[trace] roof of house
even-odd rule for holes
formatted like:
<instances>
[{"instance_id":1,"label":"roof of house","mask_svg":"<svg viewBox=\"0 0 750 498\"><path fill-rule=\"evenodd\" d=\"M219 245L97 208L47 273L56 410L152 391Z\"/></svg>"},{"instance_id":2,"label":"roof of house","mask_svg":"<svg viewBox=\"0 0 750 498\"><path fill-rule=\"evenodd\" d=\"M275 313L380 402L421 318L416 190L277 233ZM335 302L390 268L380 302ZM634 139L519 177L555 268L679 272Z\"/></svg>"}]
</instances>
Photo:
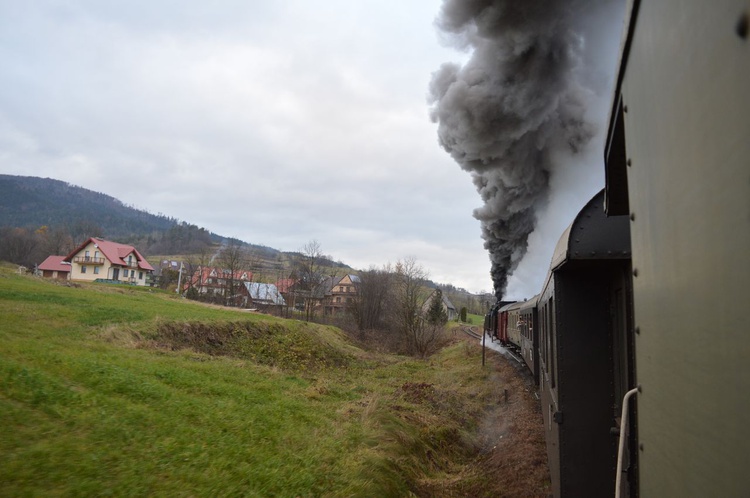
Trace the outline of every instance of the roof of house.
<instances>
[{"instance_id":1,"label":"roof of house","mask_svg":"<svg viewBox=\"0 0 750 498\"><path fill-rule=\"evenodd\" d=\"M350 282L353 284L358 284L362 283L358 275L351 274L347 274L339 278L335 281L333 285L337 285L344 281L348 276Z\"/></svg>"},{"instance_id":2,"label":"roof of house","mask_svg":"<svg viewBox=\"0 0 750 498\"><path fill-rule=\"evenodd\" d=\"M455 307L448 297L443 293L442 295L442 299L444 303L449 310L453 310L456 311L456 309Z\"/></svg>"},{"instance_id":3,"label":"roof of house","mask_svg":"<svg viewBox=\"0 0 750 498\"><path fill-rule=\"evenodd\" d=\"M244 285L248 292L248 293L252 300L258 304L286 305L285 301L274 284L249 282L245 282Z\"/></svg>"},{"instance_id":4,"label":"roof of house","mask_svg":"<svg viewBox=\"0 0 750 498\"><path fill-rule=\"evenodd\" d=\"M69 263L62 263L66 256L52 255L46 258L38 267L39 270L51 271L66 272L71 272L71 267Z\"/></svg>"},{"instance_id":5,"label":"roof of house","mask_svg":"<svg viewBox=\"0 0 750 498\"><path fill-rule=\"evenodd\" d=\"M441 291L442 302L445 306L447 310L451 310L456 311L455 307L446 294ZM437 291L436 288L429 296L423 305L424 310L428 308Z\"/></svg>"},{"instance_id":6,"label":"roof of house","mask_svg":"<svg viewBox=\"0 0 750 498\"><path fill-rule=\"evenodd\" d=\"M284 293L289 292L296 283L296 280L290 278L288 279L281 279L277 281L276 286L280 293Z\"/></svg>"},{"instance_id":7,"label":"roof of house","mask_svg":"<svg viewBox=\"0 0 750 498\"><path fill-rule=\"evenodd\" d=\"M117 265L128 266L124 258L132 254L135 256L138 268L145 270L153 271L154 269L138 251L132 246L91 237L64 258L64 261L69 262L82 250L92 242L100 250L103 256L113 264Z\"/></svg>"},{"instance_id":8,"label":"roof of house","mask_svg":"<svg viewBox=\"0 0 750 498\"><path fill-rule=\"evenodd\" d=\"M341 280L341 277L331 276L323 276L320 281L311 292L311 297L318 299L323 299L327 296L331 296L333 287Z\"/></svg>"},{"instance_id":9,"label":"roof of house","mask_svg":"<svg viewBox=\"0 0 750 498\"><path fill-rule=\"evenodd\" d=\"M200 267L192 274L192 280L193 284L201 283L205 283L209 277L228 279L232 275L229 270L216 267L210 267L206 266L204 267ZM246 270L237 270L234 273L233 279L238 281L251 280L253 277L253 272Z\"/></svg>"}]
</instances>

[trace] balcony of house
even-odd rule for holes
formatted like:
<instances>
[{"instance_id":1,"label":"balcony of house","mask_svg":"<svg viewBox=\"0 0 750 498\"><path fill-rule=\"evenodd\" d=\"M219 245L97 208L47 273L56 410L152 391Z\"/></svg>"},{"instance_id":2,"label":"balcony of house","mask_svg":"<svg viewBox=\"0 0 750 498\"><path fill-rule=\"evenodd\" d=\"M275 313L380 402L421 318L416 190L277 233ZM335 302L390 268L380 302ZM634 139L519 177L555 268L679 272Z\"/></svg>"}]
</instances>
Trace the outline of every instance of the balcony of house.
<instances>
[{"instance_id":1,"label":"balcony of house","mask_svg":"<svg viewBox=\"0 0 750 498\"><path fill-rule=\"evenodd\" d=\"M86 256L78 256L73 258L74 263L90 265L102 265L106 262L105 258L94 257Z\"/></svg>"}]
</instances>

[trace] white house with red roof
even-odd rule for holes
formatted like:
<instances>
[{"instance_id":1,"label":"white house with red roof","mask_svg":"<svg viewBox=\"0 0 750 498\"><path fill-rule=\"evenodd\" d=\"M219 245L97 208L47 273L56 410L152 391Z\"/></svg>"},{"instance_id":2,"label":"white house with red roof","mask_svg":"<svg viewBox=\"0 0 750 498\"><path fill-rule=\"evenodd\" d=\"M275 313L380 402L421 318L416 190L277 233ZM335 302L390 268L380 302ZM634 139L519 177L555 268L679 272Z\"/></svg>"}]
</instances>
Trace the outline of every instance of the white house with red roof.
<instances>
[{"instance_id":1,"label":"white house with red roof","mask_svg":"<svg viewBox=\"0 0 750 498\"><path fill-rule=\"evenodd\" d=\"M43 277L63 280L67 280L69 278L71 270L71 264L63 262L65 256L51 255L44 260L37 268Z\"/></svg>"},{"instance_id":2,"label":"white house with red roof","mask_svg":"<svg viewBox=\"0 0 750 498\"><path fill-rule=\"evenodd\" d=\"M70 280L75 281L94 281L99 279L144 286L150 283L150 276L155 270L133 246L121 244L96 238L90 238L63 259L63 263L70 263Z\"/></svg>"}]
</instances>

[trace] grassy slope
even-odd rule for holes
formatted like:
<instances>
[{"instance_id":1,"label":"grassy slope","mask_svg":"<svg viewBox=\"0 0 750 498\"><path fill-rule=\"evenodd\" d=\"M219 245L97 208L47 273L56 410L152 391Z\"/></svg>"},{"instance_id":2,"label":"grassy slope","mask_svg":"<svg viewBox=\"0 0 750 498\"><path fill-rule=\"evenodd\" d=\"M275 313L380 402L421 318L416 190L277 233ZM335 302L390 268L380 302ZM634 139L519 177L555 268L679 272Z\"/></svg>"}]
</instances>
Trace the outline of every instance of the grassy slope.
<instances>
[{"instance_id":1,"label":"grassy slope","mask_svg":"<svg viewBox=\"0 0 750 498\"><path fill-rule=\"evenodd\" d=\"M350 496L399 495L418 490L421 481L452 481L465 470L460 462L477 449L470 433L491 394L486 374L466 346L458 344L426 362L396 357L370 356L349 344L338 330L194 304L168 294L127 287L92 285L73 288L35 278L15 275L10 268L0 268L0 481L3 495L85 495L94 494L202 496L232 494L250 496Z\"/></svg>"}]
</instances>

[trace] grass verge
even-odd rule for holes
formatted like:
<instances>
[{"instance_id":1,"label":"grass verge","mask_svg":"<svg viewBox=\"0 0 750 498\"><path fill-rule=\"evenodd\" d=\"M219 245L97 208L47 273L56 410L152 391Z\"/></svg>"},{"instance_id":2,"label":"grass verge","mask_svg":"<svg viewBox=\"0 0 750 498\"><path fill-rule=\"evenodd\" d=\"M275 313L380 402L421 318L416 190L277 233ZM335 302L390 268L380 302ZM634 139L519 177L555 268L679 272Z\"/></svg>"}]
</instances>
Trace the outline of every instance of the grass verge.
<instances>
[{"instance_id":1,"label":"grass verge","mask_svg":"<svg viewBox=\"0 0 750 498\"><path fill-rule=\"evenodd\" d=\"M488 405L496 404L498 385L490 381L493 373L479 366L477 349L458 341L427 361L369 353L354 347L338 329L195 304L165 293L133 288L90 284L73 287L13 273L8 267L0 267L0 477L3 496L153 495L158 496L406 496L460 492L464 476L476 480L476 467L483 443L479 433Z\"/></svg>"}]
</instances>

